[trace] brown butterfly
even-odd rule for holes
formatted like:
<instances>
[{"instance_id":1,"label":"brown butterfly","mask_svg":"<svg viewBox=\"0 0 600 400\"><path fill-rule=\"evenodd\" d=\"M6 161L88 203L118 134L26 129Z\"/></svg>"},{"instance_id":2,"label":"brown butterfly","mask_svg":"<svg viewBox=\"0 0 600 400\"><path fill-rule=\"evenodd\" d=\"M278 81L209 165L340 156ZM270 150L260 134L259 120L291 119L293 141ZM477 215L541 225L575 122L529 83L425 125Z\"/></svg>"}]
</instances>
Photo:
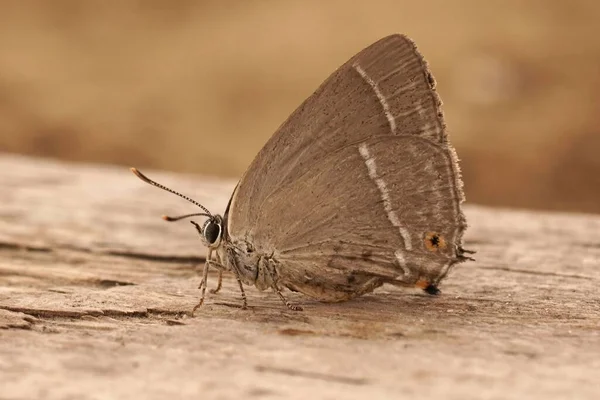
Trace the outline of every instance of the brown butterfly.
<instances>
[{"instance_id":1,"label":"brown butterfly","mask_svg":"<svg viewBox=\"0 0 600 400\"><path fill-rule=\"evenodd\" d=\"M135 169L133 173L146 182L176 194L199 206L204 212L165 219L173 221L192 216L203 216L207 218L203 225L194 224L208 249L201 285L201 298L194 311L204 302L208 271L211 266L220 271L218 289L221 285L221 271L232 271L240 286L244 308L247 304L243 285L254 285L260 290L273 289L290 310L302 309L286 300L282 292L285 287L324 302L345 301L372 291L383 284L420 287L430 294L438 294L437 286L454 264L467 260L461 242L467 223L461 207L464 197L456 153L448 141L440 100L435 90L435 80L413 42L404 35L391 35L380 40L358 53L331 75L287 120L275 133L258 154L238 183L223 216L213 214L200 204L151 180Z\"/></svg>"}]
</instances>

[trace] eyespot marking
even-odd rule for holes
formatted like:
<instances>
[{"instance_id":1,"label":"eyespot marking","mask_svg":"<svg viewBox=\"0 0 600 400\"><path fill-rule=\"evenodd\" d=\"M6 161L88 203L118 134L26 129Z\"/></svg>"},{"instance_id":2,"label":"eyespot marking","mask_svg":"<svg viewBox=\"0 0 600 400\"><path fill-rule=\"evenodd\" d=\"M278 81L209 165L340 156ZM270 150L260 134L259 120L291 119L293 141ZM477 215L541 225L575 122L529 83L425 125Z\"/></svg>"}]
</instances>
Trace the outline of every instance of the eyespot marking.
<instances>
[{"instance_id":1,"label":"eyespot marking","mask_svg":"<svg viewBox=\"0 0 600 400\"><path fill-rule=\"evenodd\" d=\"M445 249L447 246L447 244L444 237L439 234L435 232L426 232L424 240L425 246L429 251L436 252Z\"/></svg>"}]
</instances>

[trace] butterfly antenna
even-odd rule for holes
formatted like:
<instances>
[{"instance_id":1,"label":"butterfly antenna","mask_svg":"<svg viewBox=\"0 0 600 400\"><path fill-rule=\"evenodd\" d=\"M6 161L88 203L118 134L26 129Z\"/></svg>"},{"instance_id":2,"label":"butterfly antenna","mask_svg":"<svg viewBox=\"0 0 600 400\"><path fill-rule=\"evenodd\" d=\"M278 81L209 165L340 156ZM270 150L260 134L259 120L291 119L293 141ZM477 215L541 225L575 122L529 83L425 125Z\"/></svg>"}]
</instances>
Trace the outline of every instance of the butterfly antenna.
<instances>
[{"instance_id":1,"label":"butterfly antenna","mask_svg":"<svg viewBox=\"0 0 600 400\"><path fill-rule=\"evenodd\" d=\"M166 221L172 222L191 217L196 216L201 216L212 217L212 215L204 213L191 213L193 214L188 214L174 217L163 215L162 218Z\"/></svg>"},{"instance_id":2,"label":"butterfly antenna","mask_svg":"<svg viewBox=\"0 0 600 400\"><path fill-rule=\"evenodd\" d=\"M143 174L137 169L132 167L130 169L138 178L147 183L154 186L171 193L176 195L201 208L209 217L213 217L209 210L202 205L196 201L182 194L164 186L150 179ZM183 216L181 218L177 217L173 220L178 220L187 216ZM168 221L169 221L171 217L162 217Z\"/></svg>"}]
</instances>

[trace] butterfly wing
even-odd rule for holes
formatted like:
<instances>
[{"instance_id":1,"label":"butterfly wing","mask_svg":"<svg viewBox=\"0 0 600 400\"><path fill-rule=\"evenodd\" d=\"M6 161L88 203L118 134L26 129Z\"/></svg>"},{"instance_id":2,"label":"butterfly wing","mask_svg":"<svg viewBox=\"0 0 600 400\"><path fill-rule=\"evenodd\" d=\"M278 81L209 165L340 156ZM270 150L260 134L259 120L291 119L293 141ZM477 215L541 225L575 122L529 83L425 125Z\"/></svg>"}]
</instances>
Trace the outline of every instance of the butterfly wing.
<instances>
[{"instance_id":1,"label":"butterfly wing","mask_svg":"<svg viewBox=\"0 0 600 400\"><path fill-rule=\"evenodd\" d=\"M258 220L268 228L257 230L252 239L268 252L272 251L281 263L280 278L295 290L323 299L325 295L343 299L360 293L363 286L371 287L375 281L413 284L417 282L437 283L452 264L460 261L460 242L465 225L459 208L460 196L455 185L451 156L445 148L424 138L405 136L378 136L358 143L351 144L320 160L292 185L286 186L266 199L262 210L268 209L268 214Z\"/></svg>"},{"instance_id":2,"label":"butterfly wing","mask_svg":"<svg viewBox=\"0 0 600 400\"><path fill-rule=\"evenodd\" d=\"M458 250L465 225L460 206L463 197L460 178L454 152L447 141L439 99L434 89L434 82L414 44L404 36L392 35L379 41L360 52L330 76L287 120L261 150L238 184L226 213L228 233L233 241L244 240L265 254L274 252L282 263L280 275L288 286L320 298L328 297L321 293L307 293L310 288L300 287L301 276L326 276L324 269L338 271L340 279L355 279L339 293L358 292L357 285L374 287L384 281L396 280L409 282L424 274L431 279L441 276L446 265L458 259ZM424 235L433 238L435 251L426 249Z\"/></svg>"}]
</instances>

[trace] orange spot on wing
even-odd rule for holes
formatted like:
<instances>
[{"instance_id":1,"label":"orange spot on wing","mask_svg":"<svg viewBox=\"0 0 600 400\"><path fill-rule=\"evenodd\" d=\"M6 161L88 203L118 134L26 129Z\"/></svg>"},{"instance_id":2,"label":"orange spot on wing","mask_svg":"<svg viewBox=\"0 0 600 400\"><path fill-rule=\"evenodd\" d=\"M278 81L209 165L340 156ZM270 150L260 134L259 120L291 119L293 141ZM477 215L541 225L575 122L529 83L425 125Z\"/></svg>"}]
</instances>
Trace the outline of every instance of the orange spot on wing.
<instances>
[{"instance_id":1,"label":"orange spot on wing","mask_svg":"<svg viewBox=\"0 0 600 400\"><path fill-rule=\"evenodd\" d=\"M430 282L423 278L421 278L414 284L418 287L422 289L426 289L429 286Z\"/></svg>"},{"instance_id":2,"label":"orange spot on wing","mask_svg":"<svg viewBox=\"0 0 600 400\"><path fill-rule=\"evenodd\" d=\"M438 250L442 250L446 248L447 244L445 238L441 235L435 232L426 232L424 239L425 247L429 250L433 252L437 252Z\"/></svg>"}]
</instances>

